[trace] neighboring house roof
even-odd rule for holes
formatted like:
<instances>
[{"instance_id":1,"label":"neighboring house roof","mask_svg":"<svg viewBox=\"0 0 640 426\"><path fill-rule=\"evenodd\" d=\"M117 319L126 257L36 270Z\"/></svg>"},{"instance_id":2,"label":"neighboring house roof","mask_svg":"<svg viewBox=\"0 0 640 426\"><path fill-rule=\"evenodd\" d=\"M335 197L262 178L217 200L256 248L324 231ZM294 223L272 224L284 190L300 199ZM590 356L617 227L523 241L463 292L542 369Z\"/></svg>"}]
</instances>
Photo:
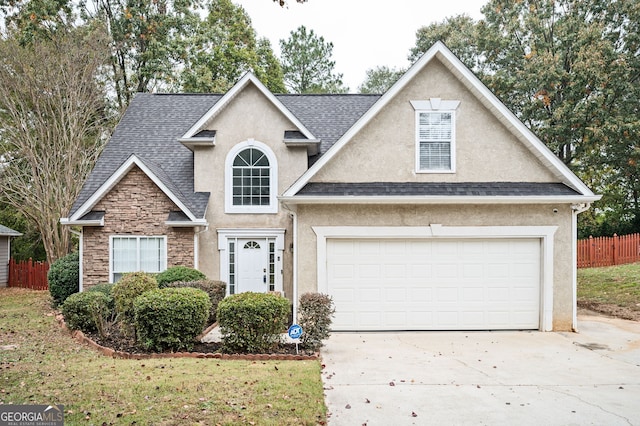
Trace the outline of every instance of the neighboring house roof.
<instances>
[{"instance_id":1,"label":"neighboring house roof","mask_svg":"<svg viewBox=\"0 0 640 426\"><path fill-rule=\"evenodd\" d=\"M561 181L584 197L586 201L594 201L600 199L556 156L472 73L442 42L438 41L367 111L361 118L330 147L320 159L316 162L283 194L283 198L288 200L293 197L308 184L313 177L362 129L400 93L424 67L436 58L442 62L462 84L466 86L489 111L501 122Z\"/></svg>"},{"instance_id":2,"label":"neighboring house roof","mask_svg":"<svg viewBox=\"0 0 640 426\"><path fill-rule=\"evenodd\" d=\"M19 232L7 227L3 225L0 225L0 236L4 236L15 237L22 236L23 234Z\"/></svg>"},{"instance_id":3,"label":"neighboring house roof","mask_svg":"<svg viewBox=\"0 0 640 426\"><path fill-rule=\"evenodd\" d=\"M157 94L139 93L134 97L84 185L69 214L71 221L80 219L89 212L101 197L100 190L110 191L109 180L117 182L113 175L119 170L128 172L121 167L133 156L148 169L153 175L188 211L183 213L202 219L206 211L209 193L198 193L194 191L193 151L178 141L189 136L187 132L193 132L193 137L215 137L215 132L201 130L195 125L209 120L203 120L224 97L219 94ZM272 95L282 107L290 111L286 114L303 124L307 134L298 129L295 134L283 135L290 137L312 137L320 140L319 156L330 148L347 129L375 103L379 95L325 95Z\"/></svg>"}]
</instances>

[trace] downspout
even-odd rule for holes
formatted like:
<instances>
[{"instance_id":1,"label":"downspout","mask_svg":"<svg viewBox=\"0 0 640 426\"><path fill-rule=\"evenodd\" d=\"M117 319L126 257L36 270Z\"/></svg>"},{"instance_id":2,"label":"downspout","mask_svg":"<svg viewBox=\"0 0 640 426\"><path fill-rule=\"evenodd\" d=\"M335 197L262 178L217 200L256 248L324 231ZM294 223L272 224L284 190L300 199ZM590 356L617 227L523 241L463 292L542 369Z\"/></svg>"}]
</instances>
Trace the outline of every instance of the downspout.
<instances>
[{"instance_id":1,"label":"downspout","mask_svg":"<svg viewBox=\"0 0 640 426\"><path fill-rule=\"evenodd\" d=\"M199 231L195 231L194 234L194 269L200 270L199 269L199 236L200 234L209 230L209 225L202 227L201 226Z\"/></svg>"},{"instance_id":2,"label":"downspout","mask_svg":"<svg viewBox=\"0 0 640 426\"><path fill-rule=\"evenodd\" d=\"M79 292L83 292L83 231L82 227L80 232L76 231L69 227L70 232L75 235L79 237Z\"/></svg>"},{"instance_id":3,"label":"downspout","mask_svg":"<svg viewBox=\"0 0 640 426\"><path fill-rule=\"evenodd\" d=\"M577 321L577 218L579 214L589 209L590 207L590 203L571 204L572 214L572 267L572 329L574 332L578 332Z\"/></svg>"},{"instance_id":4,"label":"downspout","mask_svg":"<svg viewBox=\"0 0 640 426\"><path fill-rule=\"evenodd\" d=\"M297 324L298 296L298 275L297 271L298 265L297 237L297 233L298 221L297 214L294 209L288 208L290 207L283 203L283 207L290 212L293 222L292 226L293 228L292 234L293 244L293 280L292 284L293 288L292 296L293 300L293 322Z\"/></svg>"}]
</instances>

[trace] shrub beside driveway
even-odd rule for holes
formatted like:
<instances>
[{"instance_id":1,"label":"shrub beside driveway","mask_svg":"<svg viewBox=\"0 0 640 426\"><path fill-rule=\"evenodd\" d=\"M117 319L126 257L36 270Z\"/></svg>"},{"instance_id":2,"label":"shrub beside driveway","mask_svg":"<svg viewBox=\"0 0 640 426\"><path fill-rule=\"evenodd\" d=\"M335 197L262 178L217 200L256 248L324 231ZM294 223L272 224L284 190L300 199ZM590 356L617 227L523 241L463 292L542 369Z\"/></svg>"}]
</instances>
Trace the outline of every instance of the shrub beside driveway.
<instances>
[{"instance_id":1,"label":"shrub beside driveway","mask_svg":"<svg viewBox=\"0 0 640 426\"><path fill-rule=\"evenodd\" d=\"M238 361L188 358L129 360L107 358L79 344L58 326L51 311L48 293L18 289L0 289L0 346L8 346L0 351L0 404L64 404L66 424L187 424L236 424L313 425L324 422L326 417L319 361Z\"/></svg>"}]
</instances>

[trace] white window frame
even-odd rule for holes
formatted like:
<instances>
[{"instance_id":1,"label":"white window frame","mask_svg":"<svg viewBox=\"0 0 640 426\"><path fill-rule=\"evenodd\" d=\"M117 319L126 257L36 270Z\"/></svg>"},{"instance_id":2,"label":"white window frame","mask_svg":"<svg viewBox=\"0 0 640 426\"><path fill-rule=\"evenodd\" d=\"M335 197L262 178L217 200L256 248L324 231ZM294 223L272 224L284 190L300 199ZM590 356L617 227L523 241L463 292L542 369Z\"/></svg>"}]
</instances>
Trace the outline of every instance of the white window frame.
<instances>
[{"instance_id":1,"label":"white window frame","mask_svg":"<svg viewBox=\"0 0 640 426\"><path fill-rule=\"evenodd\" d=\"M442 100L439 98L431 98L430 100L422 101L410 101L415 111L415 169L416 173L429 173L450 174L456 172L456 110L461 101L451 100ZM429 114L434 113L446 113L451 114L451 135L449 151L450 155L450 169L425 169L421 168L420 157L420 115L425 113Z\"/></svg>"},{"instance_id":2,"label":"white window frame","mask_svg":"<svg viewBox=\"0 0 640 426\"><path fill-rule=\"evenodd\" d=\"M266 213L278 213L277 191L278 189L278 171L277 160L275 155L269 146L261 142L250 139L237 144L228 152L225 162L225 213L263 214ZM233 162L237 155L243 150L249 148L256 148L263 152L269 162L269 205L252 205L248 206L246 205L238 206L233 204Z\"/></svg>"},{"instance_id":3,"label":"white window frame","mask_svg":"<svg viewBox=\"0 0 640 426\"><path fill-rule=\"evenodd\" d=\"M109 282L114 283L114 273L124 273L141 271L140 264L140 239L147 238L162 239L164 246L164 254L161 260L160 271L142 271L152 273L161 272L167 269L167 256L168 252L167 241L167 237L163 235L162 236L154 235L111 235L109 238ZM113 240L120 238L127 238L129 239L136 238L136 271L114 271L113 246Z\"/></svg>"}]
</instances>

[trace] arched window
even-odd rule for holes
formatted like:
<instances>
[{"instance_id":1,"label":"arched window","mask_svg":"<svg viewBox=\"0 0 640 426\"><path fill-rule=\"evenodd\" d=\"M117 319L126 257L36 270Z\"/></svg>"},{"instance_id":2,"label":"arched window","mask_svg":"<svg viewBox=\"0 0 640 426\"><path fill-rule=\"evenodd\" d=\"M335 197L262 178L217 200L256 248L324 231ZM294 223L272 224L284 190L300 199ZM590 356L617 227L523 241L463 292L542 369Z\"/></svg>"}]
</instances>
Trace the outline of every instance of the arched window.
<instances>
[{"instance_id":1,"label":"arched window","mask_svg":"<svg viewBox=\"0 0 640 426\"><path fill-rule=\"evenodd\" d=\"M277 183L277 170L275 157L270 149L265 145L256 141L246 141L235 146L228 154L226 164L226 186L225 209L227 213L277 213L276 199Z\"/></svg>"},{"instance_id":2,"label":"arched window","mask_svg":"<svg viewBox=\"0 0 640 426\"><path fill-rule=\"evenodd\" d=\"M232 184L232 204L235 206L262 206L270 204L270 167L269 160L261 150L251 147L243 150L238 153L233 161L232 172L233 181Z\"/></svg>"}]
</instances>

